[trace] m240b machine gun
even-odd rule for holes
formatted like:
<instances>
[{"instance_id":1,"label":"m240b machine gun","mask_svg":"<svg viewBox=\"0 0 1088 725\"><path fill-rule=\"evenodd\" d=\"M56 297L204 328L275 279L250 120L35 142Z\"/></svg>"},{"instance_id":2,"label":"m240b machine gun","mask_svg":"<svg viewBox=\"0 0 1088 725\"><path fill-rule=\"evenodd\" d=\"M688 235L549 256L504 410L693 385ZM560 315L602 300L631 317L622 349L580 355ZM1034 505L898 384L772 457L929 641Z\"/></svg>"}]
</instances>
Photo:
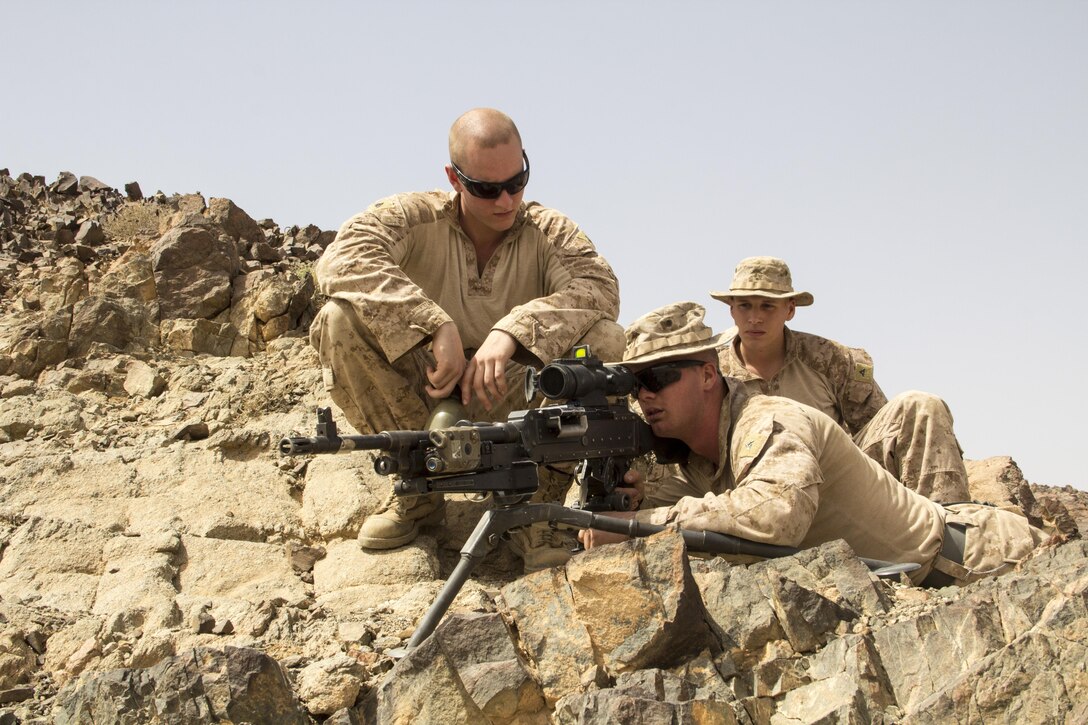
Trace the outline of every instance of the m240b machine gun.
<instances>
[{"instance_id":1,"label":"m240b machine gun","mask_svg":"<svg viewBox=\"0 0 1088 725\"><path fill-rule=\"evenodd\" d=\"M280 453L291 455L376 450L375 470L381 475L396 476L395 493L405 496L439 493L490 494L495 506L483 515L461 551L461 559L407 645L411 650L431 634L476 565L498 542L499 536L512 529L546 521L551 525L602 530L642 537L661 531L665 527L604 515L609 511L628 510L630 500L621 492L623 477L634 459L653 451L663 463L670 460L663 440L654 437L648 424L630 410L625 398L636 390L635 376L621 365L606 365L580 348L575 358L558 360L538 371L528 370L525 385L527 402L542 394L546 400L564 402L513 412L505 422L479 423L460 421L453 426L413 431L388 431L370 435L338 435L329 407L319 410L315 437L286 437L280 441ZM797 549L755 542L711 532L681 531L689 550L769 558L793 555ZM530 503L531 495L537 490L539 466L578 463L579 503L570 508L554 503ZM868 562L871 568L888 570L888 562Z\"/></svg>"}]
</instances>

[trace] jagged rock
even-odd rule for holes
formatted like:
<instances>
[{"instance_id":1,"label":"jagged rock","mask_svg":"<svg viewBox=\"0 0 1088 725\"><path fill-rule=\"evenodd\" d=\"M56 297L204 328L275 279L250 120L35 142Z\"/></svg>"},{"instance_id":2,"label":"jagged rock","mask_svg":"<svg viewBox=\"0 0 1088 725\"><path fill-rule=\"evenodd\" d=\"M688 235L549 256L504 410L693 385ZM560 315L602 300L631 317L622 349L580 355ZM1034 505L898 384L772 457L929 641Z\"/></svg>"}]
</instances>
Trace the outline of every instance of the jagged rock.
<instances>
[{"instance_id":1,"label":"jagged rock","mask_svg":"<svg viewBox=\"0 0 1088 725\"><path fill-rule=\"evenodd\" d=\"M4 626L0 631L0 690L7 690L31 682L33 674L37 668L37 654L27 640L27 633L20 627Z\"/></svg>"},{"instance_id":2,"label":"jagged rock","mask_svg":"<svg viewBox=\"0 0 1088 725\"><path fill-rule=\"evenodd\" d=\"M152 245L150 253L163 318L211 318L229 307L231 299L231 282L239 267L238 253L232 242L225 243L209 229L197 227L173 228Z\"/></svg>"},{"instance_id":3,"label":"jagged rock","mask_svg":"<svg viewBox=\"0 0 1088 725\"><path fill-rule=\"evenodd\" d=\"M303 546L290 541L287 548L289 559L293 570L300 575L311 574L311 579L310 583L312 583L312 573L315 563L326 556L326 551L323 547Z\"/></svg>"},{"instance_id":4,"label":"jagged rock","mask_svg":"<svg viewBox=\"0 0 1088 725\"><path fill-rule=\"evenodd\" d=\"M76 233L74 241L78 244L93 246L101 244L106 241L106 236L100 224L96 221L92 220L88 220L81 224L78 232Z\"/></svg>"},{"instance_id":5,"label":"jagged rock","mask_svg":"<svg viewBox=\"0 0 1088 725\"><path fill-rule=\"evenodd\" d=\"M771 604L793 650L799 653L813 652L822 644L827 634L835 629L841 621L848 621L854 618L854 613L845 610L816 592L810 590L783 576L770 579L770 598Z\"/></svg>"},{"instance_id":6,"label":"jagged rock","mask_svg":"<svg viewBox=\"0 0 1088 725\"><path fill-rule=\"evenodd\" d=\"M308 275L298 278L263 271L239 276L235 280L230 318L232 326L238 331L239 339L234 349L235 354L251 354L263 348L265 343L281 336L297 327L301 316L309 305L314 293L313 279ZM249 343L243 346L243 340Z\"/></svg>"},{"instance_id":7,"label":"jagged rock","mask_svg":"<svg viewBox=\"0 0 1088 725\"><path fill-rule=\"evenodd\" d=\"M107 345L118 352L145 348L157 338L157 327L143 304L134 300L91 297L75 303L68 340L68 349L71 356L86 355L96 343Z\"/></svg>"},{"instance_id":8,"label":"jagged rock","mask_svg":"<svg viewBox=\"0 0 1088 725\"><path fill-rule=\"evenodd\" d=\"M648 670L634 673L626 673L618 679L614 687L569 695L556 704L555 722L565 725L588 725L635 722L669 722L720 723L724 725L735 725L738 721L730 704L724 701L696 697L688 682L679 681L669 673L658 670Z\"/></svg>"},{"instance_id":9,"label":"jagged rock","mask_svg":"<svg viewBox=\"0 0 1088 725\"><path fill-rule=\"evenodd\" d=\"M260 241L252 245L249 249L249 258L261 263L272 263L282 261L283 255L281 251L274 248L265 241Z\"/></svg>"},{"instance_id":10,"label":"jagged rock","mask_svg":"<svg viewBox=\"0 0 1088 725\"><path fill-rule=\"evenodd\" d=\"M84 668L100 655L102 645L99 640L103 629L103 623L100 617L85 616L74 620L58 628L48 639L48 646L44 657L43 668L61 685L82 672Z\"/></svg>"},{"instance_id":11,"label":"jagged rock","mask_svg":"<svg viewBox=\"0 0 1088 725\"><path fill-rule=\"evenodd\" d=\"M67 171L63 171L58 175L58 179L50 185L49 189L57 194L66 195L73 195L78 193L78 178L72 173Z\"/></svg>"},{"instance_id":12,"label":"jagged rock","mask_svg":"<svg viewBox=\"0 0 1088 725\"><path fill-rule=\"evenodd\" d=\"M949 606L911 622L888 626L875 632L875 640L900 708L917 722L986 721L1012 716L1025 721L1078 721L1088 712L1088 680L1083 673L1088 644L1088 576L1084 575L1083 561L1088 552L1088 542L1079 541L1041 551L1024 565L1020 573L981 582L980 586L965 589ZM922 636L912 639L911 651L896 650L905 645L907 633L913 630ZM994 595L1011 587L1019 595L1014 599Z\"/></svg>"},{"instance_id":13,"label":"jagged rock","mask_svg":"<svg viewBox=\"0 0 1088 725\"><path fill-rule=\"evenodd\" d=\"M0 389L0 398L12 398L33 393L35 389L34 383L30 381L15 378L3 381L2 389Z\"/></svg>"},{"instance_id":14,"label":"jagged rock","mask_svg":"<svg viewBox=\"0 0 1088 725\"><path fill-rule=\"evenodd\" d=\"M88 283L84 272L85 268L84 264L77 259L65 258L58 263L53 273L42 276L39 284L40 288L39 297L41 309L47 312L71 306L88 296Z\"/></svg>"},{"instance_id":15,"label":"jagged rock","mask_svg":"<svg viewBox=\"0 0 1088 725\"><path fill-rule=\"evenodd\" d=\"M542 691L525 667L518 659L513 658L499 662L489 662L459 670L460 677L469 695L480 708L490 722L495 724L540 722L546 724L549 720Z\"/></svg>"},{"instance_id":16,"label":"jagged rock","mask_svg":"<svg viewBox=\"0 0 1088 725\"><path fill-rule=\"evenodd\" d=\"M500 617L494 614L474 615L458 614L449 618L422 644L401 661L384 679L368 706L378 722L397 722L414 707L419 708L426 702L426 710L439 719L424 721L477 722L531 722L538 715L545 722L543 693L518 658L510 633ZM448 720L440 716L441 710L430 708L430 702L442 703L451 708ZM462 713L464 717L455 716L454 712Z\"/></svg>"},{"instance_id":17,"label":"jagged rock","mask_svg":"<svg viewBox=\"0 0 1088 725\"><path fill-rule=\"evenodd\" d=\"M671 533L595 549L571 560L566 568L538 571L506 586L502 593L503 611L517 627L525 650L538 672L546 696L552 702L581 681L584 672L602 665L609 675L635 669L673 664L715 644L705 610L686 559L681 536Z\"/></svg>"},{"instance_id":18,"label":"jagged rock","mask_svg":"<svg viewBox=\"0 0 1088 725\"><path fill-rule=\"evenodd\" d=\"M59 310L52 314L32 313L26 315L25 319L0 330L1 345L6 348L6 354L0 353L0 374L12 374L24 378L34 378L46 368L64 362L68 355L68 331L72 315L66 310Z\"/></svg>"},{"instance_id":19,"label":"jagged rock","mask_svg":"<svg viewBox=\"0 0 1088 725\"><path fill-rule=\"evenodd\" d=\"M127 368L123 385L124 390L130 395L136 397L151 398L159 395L166 389L166 382L156 369L141 361L133 361Z\"/></svg>"},{"instance_id":20,"label":"jagged rock","mask_svg":"<svg viewBox=\"0 0 1088 725\"><path fill-rule=\"evenodd\" d=\"M177 211L176 216L183 218L190 215L201 216L207 207L204 197L199 193L184 194L176 195L170 199L170 203ZM177 223L171 226L179 226Z\"/></svg>"},{"instance_id":21,"label":"jagged rock","mask_svg":"<svg viewBox=\"0 0 1088 725\"><path fill-rule=\"evenodd\" d=\"M318 715L326 715L353 706L367 676L366 668L357 660L346 655L340 654L314 662L304 668L297 677L297 690L299 698L310 713Z\"/></svg>"},{"instance_id":22,"label":"jagged rock","mask_svg":"<svg viewBox=\"0 0 1088 725\"><path fill-rule=\"evenodd\" d=\"M96 288L101 295L119 297L148 302L157 299L157 291L151 258L146 251L139 248L133 248L128 250L106 270Z\"/></svg>"},{"instance_id":23,"label":"jagged rock","mask_svg":"<svg viewBox=\"0 0 1088 725\"><path fill-rule=\"evenodd\" d=\"M89 722L175 722L198 723L241 722L274 725L308 725L312 722L295 697L285 673L274 659L256 650L229 646L222 649L197 648L181 656L169 658L148 669L122 669L101 673L66 688L59 692L53 714L54 722L61 725Z\"/></svg>"},{"instance_id":24,"label":"jagged rock","mask_svg":"<svg viewBox=\"0 0 1088 725\"><path fill-rule=\"evenodd\" d=\"M184 354L208 354L216 356L223 356L230 353L234 339L233 328L227 323L218 323L203 319L171 319L162 321L161 330L162 345L173 351Z\"/></svg>"},{"instance_id":25,"label":"jagged rock","mask_svg":"<svg viewBox=\"0 0 1088 725\"><path fill-rule=\"evenodd\" d=\"M112 191L112 188L108 185L93 177L84 175L80 177L78 187L81 192L89 192Z\"/></svg>"},{"instance_id":26,"label":"jagged rock","mask_svg":"<svg viewBox=\"0 0 1088 725\"><path fill-rule=\"evenodd\" d=\"M143 195L140 186L136 180L125 184L124 188L127 198L134 201L138 201L143 199Z\"/></svg>"},{"instance_id":27,"label":"jagged rock","mask_svg":"<svg viewBox=\"0 0 1088 725\"><path fill-rule=\"evenodd\" d=\"M1040 508L1041 514L1045 521L1052 523L1054 529L1067 536L1077 538L1080 532L1088 529L1088 492L1079 490L1067 485L1060 488L1030 484Z\"/></svg>"},{"instance_id":28,"label":"jagged rock","mask_svg":"<svg viewBox=\"0 0 1088 725\"><path fill-rule=\"evenodd\" d=\"M434 633L441 643L443 651L457 670L458 675L467 693L492 723L525 722L537 716L545 718L545 704L542 691L519 657L509 630L500 616L494 613L460 614L448 620Z\"/></svg>"},{"instance_id":29,"label":"jagged rock","mask_svg":"<svg viewBox=\"0 0 1088 725\"><path fill-rule=\"evenodd\" d=\"M1019 467L1011 457L999 456L977 461L965 461L972 499L1026 514L1033 525L1043 527L1043 521L1034 496Z\"/></svg>"},{"instance_id":30,"label":"jagged rock","mask_svg":"<svg viewBox=\"0 0 1088 725\"><path fill-rule=\"evenodd\" d=\"M247 245L265 242L265 236L263 231L255 221L245 212L234 204L230 199L218 198L209 199L207 217L219 225L234 241L243 241Z\"/></svg>"},{"instance_id":31,"label":"jagged rock","mask_svg":"<svg viewBox=\"0 0 1088 725\"><path fill-rule=\"evenodd\" d=\"M174 638L167 633L146 634L141 637L133 649L128 663L131 668L146 668L151 667L168 658L176 655L176 646Z\"/></svg>"},{"instance_id":32,"label":"jagged rock","mask_svg":"<svg viewBox=\"0 0 1088 725\"><path fill-rule=\"evenodd\" d=\"M486 717L462 685L454 666L445 655L437 637L430 637L399 662L377 689L375 696L368 701L365 714L366 721L382 723L417 722L486 722Z\"/></svg>"}]
</instances>

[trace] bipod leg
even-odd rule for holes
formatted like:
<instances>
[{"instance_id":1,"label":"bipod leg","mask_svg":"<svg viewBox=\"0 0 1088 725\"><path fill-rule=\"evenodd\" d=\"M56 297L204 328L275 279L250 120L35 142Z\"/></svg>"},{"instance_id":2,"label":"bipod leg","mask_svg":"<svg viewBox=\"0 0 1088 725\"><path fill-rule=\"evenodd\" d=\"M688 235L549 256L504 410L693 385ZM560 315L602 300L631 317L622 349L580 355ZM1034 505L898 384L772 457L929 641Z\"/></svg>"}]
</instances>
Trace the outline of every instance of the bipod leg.
<instances>
[{"instance_id":1,"label":"bipod leg","mask_svg":"<svg viewBox=\"0 0 1088 725\"><path fill-rule=\"evenodd\" d=\"M556 505L529 503L486 510L461 550L461 558L433 603L420 622L406 646L407 651L413 649L425 640L435 629L476 566L497 544L499 536L508 530L548 519Z\"/></svg>"}]
</instances>

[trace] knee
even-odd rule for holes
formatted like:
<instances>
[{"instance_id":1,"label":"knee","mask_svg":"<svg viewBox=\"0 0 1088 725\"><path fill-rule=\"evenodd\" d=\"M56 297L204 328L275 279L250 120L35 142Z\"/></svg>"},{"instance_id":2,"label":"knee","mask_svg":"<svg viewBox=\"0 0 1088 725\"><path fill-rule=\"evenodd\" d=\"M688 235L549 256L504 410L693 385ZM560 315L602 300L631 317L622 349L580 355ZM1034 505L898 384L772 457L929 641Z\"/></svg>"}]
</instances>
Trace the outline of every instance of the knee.
<instances>
[{"instance_id":1,"label":"knee","mask_svg":"<svg viewBox=\"0 0 1088 725\"><path fill-rule=\"evenodd\" d=\"M336 328L351 324L357 317L350 303L344 300L336 298L329 298L317 313L314 319L313 327Z\"/></svg>"},{"instance_id":2,"label":"knee","mask_svg":"<svg viewBox=\"0 0 1088 725\"><path fill-rule=\"evenodd\" d=\"M937 417L951 419L950 409L940 397L922 391L908 391L893 397L887 405L898 410L913 412L915 417L923 417L932 418Z\"/></svg>"},{"instance_id":3,"label":"knee","mask_svg":"<svg viewBox=\"0 0 1088 725\"><path fill-rule=\"evenodd\" d=\"M342 299L330 298L317 313L311 326L311 340L315 348L321 349L319 342L328 339L334 339L341 340L352 337L364 337L368 329L355 307L350 303Z\"/></svg>"},{"instance_id":4,"label":"knee","mask_svg":"<svg viewBox=\"0 0 1088 725\"><path fill-rule=\"evenodd\" d=\"M345 300L331 298L320 309L314 319L310 329L310 343L318 352L324 363L328 363L328 358L334 354L333 349L338 346L340 350L359 349L375 349L372 334L355 307Z\"/></svg>"}]
</instances>

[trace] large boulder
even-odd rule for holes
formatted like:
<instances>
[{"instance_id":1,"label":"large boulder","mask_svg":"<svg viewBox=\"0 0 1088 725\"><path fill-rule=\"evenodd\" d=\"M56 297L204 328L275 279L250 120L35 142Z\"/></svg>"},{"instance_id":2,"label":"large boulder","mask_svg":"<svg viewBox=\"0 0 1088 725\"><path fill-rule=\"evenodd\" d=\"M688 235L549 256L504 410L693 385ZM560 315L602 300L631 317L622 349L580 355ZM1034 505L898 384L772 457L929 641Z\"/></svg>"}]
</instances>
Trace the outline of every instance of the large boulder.
<instances>
[{"instance_id":1,"label":"large boulder","mask_svg":"<svg viewBox=\"0 0 1088 725\"><path fill-rule=\"evenodd\" d=\"M255 649L228 647L221 649L198 648L145 669L122 669L103 672L74 683L59 693L52 715L57 725L96 722L181 722L194 724L232 722L274 725L309 725L312 721L296 698L285 672L273 658Z\"/></svg>"},{"instance_id":2,"label":"large boulder","mask_svg":"<svg viewBox=\"0 0 1088 725\"><path fill-rule=\"evenodd\" d=\"M211 318L229 307L231 299L231 283L239 268L239 256L232 240L218 236L212 227L190 227L172 228L151 246L150 255L163 318Z\"/></svg>"}]
</instances>

